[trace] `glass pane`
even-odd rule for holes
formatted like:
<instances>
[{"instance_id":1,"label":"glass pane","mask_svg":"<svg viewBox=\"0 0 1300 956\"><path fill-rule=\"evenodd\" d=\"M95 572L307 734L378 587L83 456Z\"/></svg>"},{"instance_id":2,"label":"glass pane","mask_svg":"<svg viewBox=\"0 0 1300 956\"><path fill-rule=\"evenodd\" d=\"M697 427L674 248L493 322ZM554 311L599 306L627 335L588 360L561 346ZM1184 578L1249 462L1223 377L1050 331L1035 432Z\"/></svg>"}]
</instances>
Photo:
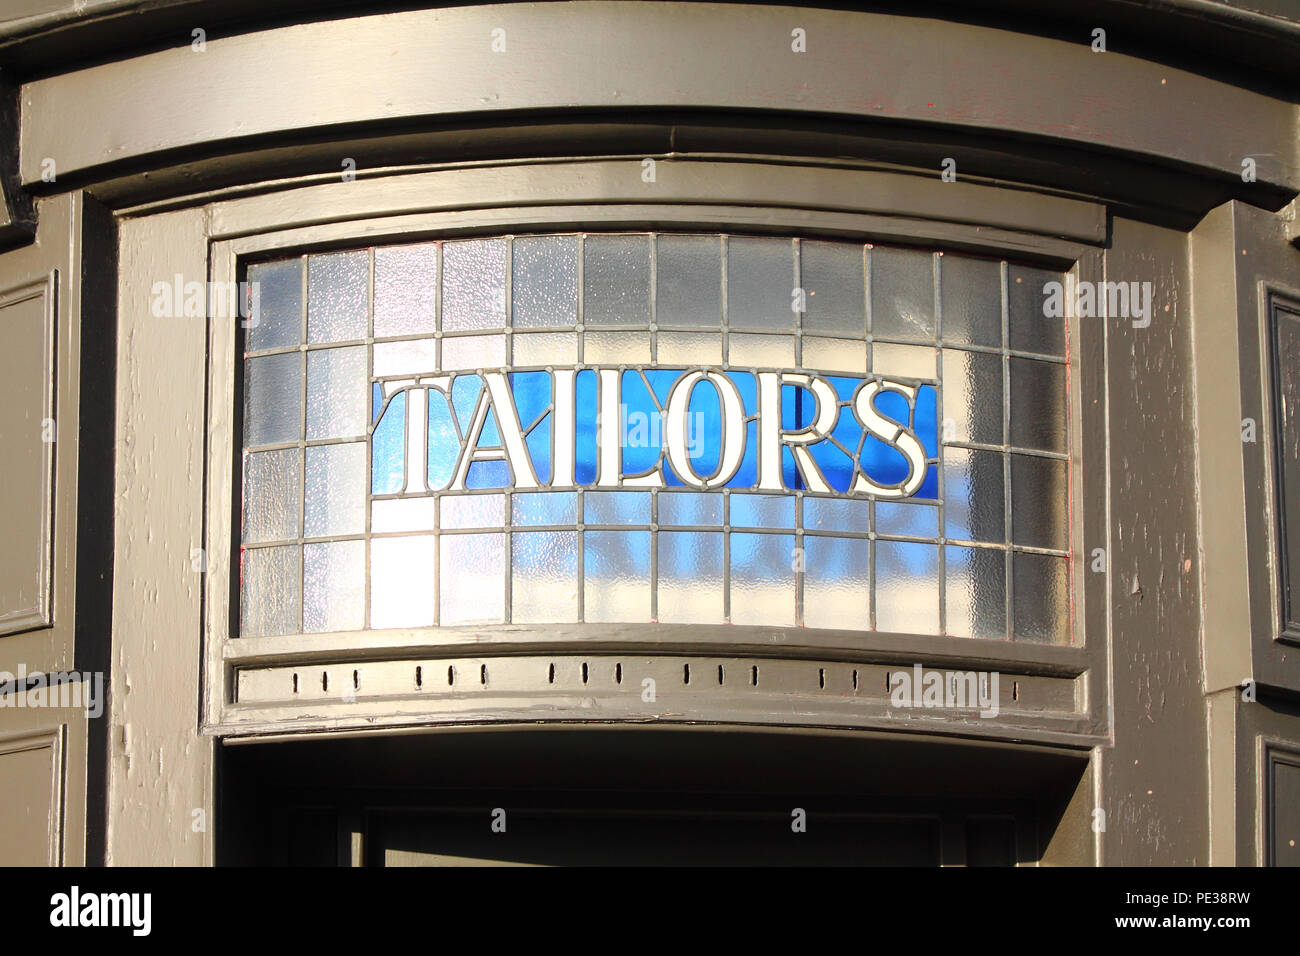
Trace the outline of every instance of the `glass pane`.
<instances>
[{"instance_id":1,"label":"glass pane","mask_svg":"<svg viewBox=\"0 0 1300 956\"><path fill-rule=\"evenodd\" d=\"M944 452L944 492L946 525L945 536L951 539L1001 543L1005 541L1004 468L1003 457L1000 453L949 447Z\"/></svg>"},{"instance_id":2,"label":"glass pane","mask_svg":"<svg viewBox=\"0 0 1300 956\"><path fill-rule=\"evenodd\" d=\"M870 529L870 502L866 500L845 500L829 498L805 497L803 504L803 528L811 530L822 530L867 533Z\"/></svg>"},{"instance_id":3,"label":"glass pane","mask_svg":"<svg viewBox=\"0 0 1300 956\"><path fill-rule=\"evenodd\" d=\"M365 541L353 540L303 545L303 632L327 632L359 629L364 626Z\"/></svg>"},{"instance_id":4,"label":"glass pane","mask_svg":"<svg viewBox=\"0 0 1300 956\"><path fill-rule=\"evenodd\" d=\"M300 590L300 548L295 546L249 549L243 551L241 580L243 588L241 623L241 636L258 637L297 633L299 629Z\"/></svg>"},{"instance_id":5,"label":"glass pane","mask_svg":"<svg viewBox=\"0 0 1300 956\"><path fill-rule=\"evenodd\" d=\"M248 351L296 346L302 342L302 259L296 258L279 262L249 266L247 277L250 286L255 284L257 291L253 299L256 307L252 312L247 333L246 346Z\"/></svg>"},{"instance_id":6,"label":"glass pane","mask_svg":"<svg viewBox=\"0 0 1300 956\"><path fill-rule=\"evenodd\" d=\"M649 526L651 511L650 496L649 492L586 492L583 497L584 501L585 523L595 525L640 524Z\"/></svg>"},{"instance_id":7,"label":"glass pane","mask_svg":"<svg viewBox=\"0 0 1300 956\"><path fill-rule=\"evenodd\" d=\"M890 249L877 246L869 251L871 298L871 332L875 337L934 340L936 332L934 297L933 254L924 251L903 249Z\"/></svg>"},{"instance_id":8,"label":"glass pane","mask_svg":"<svg viewBox=\"0 0 1300 956\"><path fill-rule=\"evenodd\" d=\"M577 523L577 493L554 492L546 493L516 494L512 495L512 524L525 526L530 525L564 525Z\"/></svg>"},{"instance_id":9,"label":"glass pane","mask_svg":"<svg viewBox=\"0 0 1300 956\"><path fill-rule=\"evenodd\" d=\"M871 369L874 374L893 378L935 380L937 372L937 351L931 347L926 347L875 342L872 346L872 356Z\"/></svg>"},{"instance_id":10,"label":"glass pane","mask_svg":"<svg viewBox=\"0 0 1300 956\"><path fill-rule=\"evenodd\" d=\"M307 355L307 439L320 439L365 436L367 429L369 386L366 370L366 349L362 346L311 351Z\"/></svg>"},{"instance_id":11,"label":"glass pane","mask_svg":"<svg viewBox=\"0 0 1300 956\"><path fill-rule=\"evenodd\" d=\"M943 355L943 401L945 419L951 420L951 430L945 433L945 440L998 445L1003 445L1003 416L1004 412L1002 355L945 348Z\"/></svg>"},{"instance_id":12,"label":"glass pane","mask_svg":"<svg viewBox=\"0 0 1300 956\"><path fill-rule=\"evenodd\" d=\"M442 327L444 331L454 331L504 328L506 313L506 241L502 239L447 242L443 248Z\"/></svg>"},{"instance_id":13,"label":"glass pane","mask_svg":"<svg viewBox=\"0 0 1300 956\"><path fill-rule=\"evenodd\" d=\"M531 531L513 533L512 590L511 601L513 622L568 622L578 620L578 535L576 531Z\"/></svg>"},{"instance_id":14,"label":"glass pane","mask_svg":"<svg viewBox=\"0 0 1300 956\"><path fill-rule=\"evenodd\" d=\"M401 375L417 375L438 372L437 349L437 339L424 339L423 340L377 343L373 347L374 376L385 377Z\"/></svg>"},{"instance_id":15,"label":"glass pane","mask_svg":"<svg viewBox=\"0 0 1300 956\"><path fill-rule=\"evenodd\" d=\"M757 334L745 334L733 332L728 335L728 362L734 367L793 369L797 367L794 341L787 335Z\"/></svg>"},{"instance_id":16,"label":"glass pane","mask_svg":"<svg viewBox=\"0 0 1300 956\"><path fill-rule=\"evenodd\" d=\"M732 623L781 626L795 624L794 539L792 535L733 533L730 537L731 575L730 611Z\"/></svg>"},{"instance_id":17,"label":"glass pane","mask_svg":"<svg viewBox=\"0 0 1300 956\"><path fill-rule=\"evenodd\" d=\"M649 531L593 531L584 533L584 571L585 575L584 620L595 622L650 621L650 586L649 565L651 541Z\"/></svg>"},{"instance_id":18,"label":"glass pane","mask_svg":"<svg viewBox=\"0 0 1300 956\"><path fill-rule=\"evenodd\" d=\"M650 333L646 332L613 332L587 331L584 336L583 364L617 365L622 364L649 364L651 357Z\"/></svg>"},{"instance_id":19,"label":"glass pane","mask_svg":"<svg viewBox=\"0 0 1300 956\"><path fill-rule=\"evenodd\" d=\"M296 447L276 451L246 454L244 468L243 542L248 543L293 539L299 538L300 502L301 498L300 477L300 453Z\"/></svg>"},{"instance_id":20,"label":"glass pane","mask_svg":"<svg viewBox=\"0 0 1300 956\"><path fill-rule=\"evenodd\" d=\"M1016 552L1013 556L1014 592L1014 636L1017 641L1063 644L1069 643L1070 607L1069 564L1066 558Z\"/></svg>"},{"instance_id":21,"label":"glass pane","mask_svg":"<svg viewBox=\"0 0 1300 956\"><path fill-rule=\"evenodd\" d=\"M857 244L809 241L801 243L801 285L805 292L806 310L803 319L803 330L860 336L866 333L863 248Z\"/></svg>"},{"instance_id":22,"label":"glass pane","mask_svg":"<svg viewBox=\"0 0 1300 956\"><path fill-rule=\"evenodd\" d=\"M945 342L968 344L998 348L1002 346L1002 311L1001 262L948 254L940 257L942 333Z\"/></svg>"},{"instance_id":23,"label":"glass pane","mask_svg":"<svg viewBox=\"0 0 1300 956\"><path fill-rule=\"evenodd\" d=\"M849 372L861 375L867 372L867 348L865 342L840 339L828 339L809 337L804 337L801 366L808 369Z\"/></svg>"},{"instance_id":24,"label":"glass pane","mask_svg":"<svg viewBox=\"0 0 1300 956\"><path fill-rule=\"evenodd\" d=\"M306 487L304 525L304 537L312 537L362 533L365 529L366 444L362 442L308 447L306 451Z\"/></svg>"},{"instance_id":25,"label":"glass pane","mask_svg":"<svg viewBox=\"0 0 1300 956\"><path fill-rule=\"evenodd\" d=\"M728 237L727 243L727 324L732 329L794 330L798 317L794 309L794 252L790 240L778 239Z\"/></svg>"},{"instance_id":26,"label":"glass pane","mask_svg":"<svg viewBox=\"0 0 1300 956\"><path fill-rule=\"evenodd\" d=\"M513 243L512 324L516 327L572 326L577 321L577 274L578 242L575 236L518 237Z\"/></svg>"},{"instance_id":27,"label":"glass pane","mask_svg":"<svg viewBox=\"0 0 1300 956\"><path fill-rule=\"evenodd\" d=\"M945 558L945 595L946 633L953 636L993 639L1006 639L1006 553L1003 549L973 548L948 546Z\"/></svg>"},{"instance_id":28,"label":"glass pane","mask_svg":"<svg viewBox=\"0 0 1300 956\"><path fill-rule=\"evenodd\" d=\"M439 558L440 580L439 596L440 624L446 625L501 622L505 613L505 535L501 533L486 534L455 534L441 536Z\"/></svg>"},{"instance_id":29,"label":"glass pane","mask_svg":"<svg viewBox=\"0 0 1300 956\"><path fill-rule=\"evenodd\" d=\"M456 496L448 495L441 499L440 527L446 529L475 528L485 527L492 528L502 527L504 523L504 495L496 494L483 495Z\"/></svg>"},{"instance_id":30,"label":"glass pane","mask_svg":"<svg viewBox=\"0 0 1300 956\"><path fill-rule=\"evenodd\" d=\"M387 336L432 333L436 328L437 258L437 245L433 243L414 245L375 248L374 336Z\"/></svg>"},{"instance_id":31,"label":"glass pane","mask_svg":"<svg viewBox=\"0 0 1300 956\"><path fill-rule=\"evenodd\" d=\"M876 534L909 537L936 537L938 533L938 508L934 506L883 501L877 501L876 506Z\"/></svg>"},{"instance_id":32,"label":"glass pane","mask_svg":"<svg viewBox=\"0 0 1300 956\"><path fill-rule=\"evenodd\" d=\"M407 498L378 500L372 503L371 530L375 533L428 530L435 530L435 498Z\"/></svg>"},{"instance_id":33,"label":"glass pane","mask_svg":"<svg viewBox=\"0 0 1300 956\"><path fill-rule=\"evenodd\" d=\"M1063 284L1063 275L1046 270L1010 265L1008 269L1008 282L1007 286L1010 346L1013 350L1058 356L1065 355L1066 319L1061 317L1047 318L1045 306L1052 290L1044 290L1047 283Z\"/></svg>"},{"instance_id":34,"label":"glass pane","mask_svg":"<svg viewBox=\"0 0 1300 956\"><path fill-rule=\"evenodd\" d=\"M871 591L869 561L869 540L811 536L804 539L806 569L804 576L804 622L807 626L859 630L870 630L870 597Z\"/></svg>"},{"instance_id":35,"label":"glass pane","mask_svg":"<svg viewBox=\"0 0 1300 956\"><path fill-rule=\"evenodd\" d=\"M725 623L723 567L724 569L723 536L720 532L660 532L658 536L658 621L672 623Z\"/></svg>"},{"instance_id":36,"label":"glass pane","mask_svg":"<svg viewBox=\"0 0 1300 956\"><path fill-rule=\"evenodd\" d=\"M723 522L723 495L715 493L672 492L658 494L658 521L659 525L706 526L721 526Z\"/></svg>"},{"instance_id":37,"label":"glass pane","mask_svg":"<svg viewBox=\"0 0 1300 956\"><path fill-rule=\"evenodd\" d=\"M939 629L939 602L938 547L927 544L876 540L875 601L876 625L878 630L918 634L937 633Z\"/></svg>"},{"instance_id":38,"label":"glass pane","mask_svg":"<svg viewBox=\"0 0 1300 956\"><path fill-rule=\"evenodd\" d=\"M648 325L650 320L650 248L648 235L629 236L589 236L584 240L583 325Z\"/></svg>"},{"instance_id":39,"label":"glass pane","mask_svg":"<svg viewBox=\"0 0 1300 956\"><path fill-rule=\"evenodd\" d=\"M721 293L721 239L715 236L659 236L656 240L656 321L660 327L678 325L720 327L722 318Z\"/></svg>"},{"instance_id":40,"label":"glass pane","mask_svg":"<svg viewBox=\"0 0 1300 956\"><path fill-rule=\"evenodd\" d=\"M1014 505L1012 509L1012 538L1014 543L1025 546L1065 550L1068 546L1067 536L1069 500L1067 462L1061 460L1014 454L1011 458L1011 488Z\"/></svg>"},{"instance_id":41,"label":"glass pane","mask_svg":"<svg viewBox=\"0 0 1300 956\"><path fill-rule=\"evenodd\" d=\"M301 438L302 423L301 372L302 361L300 353L295 352L248 359L245 363L245 400L244 441L246 447L297 441Z\"/></svg>"},{"instance_id":42,"label":"glass pane","mask_svg":"<svg viewBox=\"0 0 1300 956\"><path fill-rule=\"evenodd\" d=\"M577 333L546 332L548 333L516 333L511 336L513 364L518 367L556 365L572 365L578 361Z\"/></svg>"},{"instance_id":43,"label":"glass pane","mask_svg":"<svg viewBox=\"0 0 1300 956\"><path fill-rule=\"evenodd\" d=\"M670 366L675 364L688 365L720 365L722 360L722 339L720 334L658 331L657 336L658 361L660 365Z\"/></svg>"},{"instance_id":44,"label":"glass pane","mask_svg":"<svg viewBox=\"0 0 1300 956\"><path fill-rule=\"evenodd\" d=\"M505 335L494 336L469 336L447 337L442 340L442 370L469 370L481 368L500 368L506 366Z\"/></svg>"},{"instance_id":45,"label":"glass pane","mask_svg":"<svg viewBox=\"0 0 1300 956\"><path fill-rule=\"evenodd\" d=\"M369 256L365 251L310 256L308 260L308 342L323 343L362 339L367 335L369 295Z\"/></svg>"},{"instance_id":46,"label":"glass pane","mask_svg":"<svg viewBox=\"0 0 1300 956\"><path fill-rule=\"evenodd\" d=\"M1012 357L1009 361L1010 371L1010 438L1012 446L1063 453L1067 450L1065 392L1065 366L1058 364Z\"/></svg>"},{"instance_id":47,"label":"glass pane","mask_svg":"<svg viewBox=\"0 0 1300 956\"><path fill-rule=\"evenodd\" d=\"M434 621L434 564L436 540L433 535L375 539L371 544L371 628L381 628L430 626Z\"/></svg>"},{"instance_id":48,"label":"glass pane","mask_svg":"<svg viewBox=\"0 0 1300 956\"><path fill-rule=\"evenodd\" d=\"M729 523L734 527L751 527L794 528L794 501L793 497L746 494L731 494L730 499L730 510Z\"/></svg>"}]
</instances>

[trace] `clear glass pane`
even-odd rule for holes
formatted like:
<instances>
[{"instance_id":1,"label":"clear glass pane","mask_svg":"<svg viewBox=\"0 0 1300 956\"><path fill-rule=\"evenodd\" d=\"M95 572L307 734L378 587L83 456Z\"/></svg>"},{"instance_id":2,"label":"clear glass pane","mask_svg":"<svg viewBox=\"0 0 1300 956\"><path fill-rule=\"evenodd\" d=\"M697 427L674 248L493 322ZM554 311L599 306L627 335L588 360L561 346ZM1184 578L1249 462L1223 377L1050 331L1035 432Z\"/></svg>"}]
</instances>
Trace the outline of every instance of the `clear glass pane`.
<instances>
[{"instance_id":1,"label":"clear glass pane","mask_svg":"<svg viewBox=\"0 0 1300 956\"><path fill-rule=\"evenodd\" d=\"M437 339L423 339L421 340L380 343L373 345L374 376L385 377L401 375L417 375L435 373L439 369L437 357Z\"/></svg>"},{"instance_id":2,"label":"clear glass pane","mask_svg":"<svg viewBox=\"0 0 1300 956\"><path fill-rule=\"evenodd\" d=\"M864 261L862 245L848 243L808 241L801 243L801 285L805 292L806 311L803 317L803 330L858 336L865 336L866 328L864 288Z\"/></svg>"},{"instance_id":3,"label":"clear glass pane","mask_svg":"<svg viewBox=\"0 0 1300 956\"><path fill-rule=\"evenodd\" d=\"M658 621L670 623L725 623L723 535L719 532L661 532L657 535L658 557Z\"/></svg>"},{"instance_id":4,"label":"clear glass pane","mask_svg":"<svg viewBox=\"0 0 1300 956\"><path fill-rule=\"evenodd\" d=\"M893 378L935 380L937 372L937 358L938 354L934 348L918 346L874 342L871 351L871 369L874 374Z\"/></svg>"},{"instance_id":5,"label":"clear glass pane","mask_svg":"<svg viewBox=\"0 0 1300 956\"><path fill-rule=\"evenodd\" d=\"M585 523L595 525L649 525L651 516L650 494L646 492L589 492L583 494L585 517Z\"/></svg>"},{"instance_id":6,"label":"clear glass pane","mask_svg":"<svg viewBox=\"0 0 1300 956\"><path fill-rule=\"evenodd\" d=\"M863 539L812 536L804 538L805 556L804 591L804 623L810 627L870 630L870 599L871 591L869 561L870 541Z\"/></svg>"},{"instance_id":7,"label":"clear glass pane","mask_svg":"<svg viewBox=\"0 0 1300 956\"><path fill-rule=\"evenodd\" d=\"M513 243L512 320L514 327L572 326L577 320L577 274L578 242L575 236L518 237Z\"/></svg>"},{"instance_id":8,"label":"clear glass pane","mask_svg":"<svg viewBox=\"0 0 1300 956\"><path fill-rule=\"evenodd\" d=\"M794 342L789 335L757 334L746 334L731 332L728 336L728 359L730 366L737 367L792 369L797 367Z\"/></svg>"},{"instance_id":9,"label":"clear glass pane","mask_svg":"<svg viewBox=\"0 0 1300 956\"><path fill-rule=\"evenodd\" d=\"M1067 450L1065 392L1065 366L1059 364L1011 357L1010 361L1010 437L1012 446L1063 453Z\"/></svg>"},{"instance_id":10,"label":"clear glass pane","mask_svg":"<svg viewBox=\"0 0 1300 956\"><path fill-rule=\"evenodd\" d=\"M301 494L300 479L300 452L296 447L276 451L246 454L244 462L243 530L242 540L247 544L298 538Z\"/></svg>"},{"instance_id":11,"label":"clear glass pane","mask_svg":"<svg viewBox=\"0 0 1300 956\"><path fill-rule=\"evenodd\" d=\"M242 575L243 595L241 619L241 636L258 637L297 633L299 628L300 590L300 548L296 546L248 549L242 554Z\"/></svg>"},{"instance_id":12,"label":"clear glass pane","mask_svg":"<svg viewBox=\"0 0 1300 956\"><path fill-rule=\"evenodd\" d=\"M378 337L427 333L432 333L436 329L437 245L433 243L375 248L374 335Z\"/></svg>"},{"instance_id":13,"label":"clear glass pane","mask_svg":"<svg viewBox=\"0 0 1300 956\"><path fill-rule=\"evenodd\" d=\"M651 359L650 336L648 332L614 332L588 331L584 334L583 353L584 364L592 365L649 364Z\"/></svg>"},{"instance_id":14,"label":"clear glass pane","mask_svg":"<svg viewBox=\"0 0 1300 956\"><path fill-rule=\"evenodd\" d=\"M577 523L577 494L572 492L520 493L512 495L512 524L524 526L549 525L571 525Z\"/></svg>"},{"instance_id":15,"label":"clear glass pane","mask_svg":"<svg viewBox=\"0 0 1300 956\"><path fill-rule=\"evenodd\" d=\"M1062 460L1014 454L1011 458L1011 489L1014 505L1012 509L1012 538L1016 545L1064 550L1068 547L1067 532L1068 525L1069 499L1067 463Z\"/></svg>"},{"instance_id":16,"label":"clear glass pane","mask_svg":"<svg viewBox=\"0 0 1300 956\"><path fill-rule=\"evenodd\" d=\"M414 627L431 626L434 621L434 565L436 538L432 535L374 539L371 544L371 614L370 627L375 628Z\"/></svg>"},{"instance_id":17,"label":"clear glass pane","mask_svg":"<svg viewBox=\"0 0 1300 956\"><path fill-rule=\"evenodd\" d=\"M302 362L301 353L293 352L249 359L245 363L245 399L244 442L246 447L297 441L301 438L302 423L301 370Z\"/></svg>"},{"instance_id":18,"label":"clear glass pane","mask_svg":"<svg viewBox=\"0 0 1300 956\"><path fill-rule=\"evenodd\" d=\"M1056 282L1063 292L1063 274L1040 269L1011 265L1008 269L1008 306L1010 346L1013 350L1058 356L1065 356L1066 319L1062 317L1048 318L1044 309L1052 290L1044 290L1048 283Z\"/></svg>"},{"instance_id":19,"label":"clear glass pane","mask_svg":"<svg viewBox=\"0 0 1300 956\"><path fill-rule=\"evenodd\" d=\"M367 468L365 442L306 447L306 490L304 510L304 537L313 537L363 533L365 529L365 503Z\"/></svg>"},{"instance_id":20,"label":"clear glass pane","mask_svg":"<svg viewBox=\"0 0 1300 956\"><path fill-rule=\"evenodd\" d=\"M813 497L805 497L803 504L803 528L811 530L837 531L867 533L870 529L870 502L866 500L853 500Z\"/></svg>"},{"instance_id":21,"label":"clear glass pane","mask_svg":"<svg viewBox=\"0 0 1300 956\"><path fill-rule=\"evenodd\" d=\"M247 332L246 346L248 351L296 346L302 342L302 259L296 258L277 262L253 265L248 268L247 281L257 289L253 299L256 307L252 311Z\"/></svg>"},{"instance_id":22,"label":"clear glass pane","mask_svg":"<svg viewBox=\"0 0 1300 956\"><path fill-rule=\"evenodd\" d=\"M659 236L656 240L656 321L660 327L677 325L719 327L722 320L721 293L721 239L716 236Z\"/></svg>"},{"instance_id":23,"label":"clear glass pane","mask_svg":"<svg viewBox=\"0 0 1300 956\"><path fill-rule=\"evenodd\" d=\"M513 363L518 367L555 365L560 366L577 364L577 333L544 332L546 333L516 333L511 336Z\"/></svg>"},{"instance_id":24,"label":"clear glass pane","mask_svg":"<svg viewBox=\"0 0 1300 956\"><path fill-rule=\"evenodd\" d=\"M859 375L865 374L867 370L867 348L865 342L840 339L826 339L804 336L801 367L815 370L847 372Z\"/></svg>"},{"instance_id":25,"label":"clear glass pane","mask_svg":"<svg viewBox=\"0 0 1300 956\"><path fill-rule=\"evenodd\" d=\"M727 324L733 329L794 330L798 317L794 309L794 252L790 240L778 239L728 237L727 242Z\"/></svg>"},{"instance_id":26,"label":"clear glass pane","mask_svg":"<svg viewBox=\"0 0 1300 956\"><path fill-rule=\"evenodd\" d=\"M485 534L457 534L440 536L439 585L440 625L502 622L505 614L505 535L501 533Z\"/></svg>"},{"instance_id":27,"label":"clear glass pane","mask_svg":"<svg viewBox=\"0 0 1300 956\"><path fill-rule=\"evenodd\" d=\"M379 499L372 503L371 527L372 533L430 530L435 529L435 499L431 498Z\"/></svg>"},{"instance_id":28,"label":"clear glass pane","mask_svg":"<svg viewBox=\"0 0 1300 956\"><path fill-rule=\"evenodd\" d=\"M944 492L946 525L945 536L951 539L1001 543L1005 541L1004 462L1001 453L948 447L944 452Z\"/></svg>"},{"instance_id":29,"label":"clear glass pane","mask_svg":"<svg viewBox=\"0 0 1300 956\"><path fill-rule=\"evenodd\" d=\"M443 248L442 327L444 331L455 331L504 328L506 315L506 241L502 239L447 242Z\"/></svg>"},{"instance_id":30,"label":"clear glass pane","mask_svg":"<svg viewBox=\"0 0 1300 956\"><path fill-rule=\"evenodd\" d=\"M998 348L1002 346L1002 311L1001 262L948 254L940 257L942 333L945 342L968 344Z\"/></svg>"},{"instance_id":31,"label":"clear glass pane","mask_svg":"<svg viewBox=\"0 0 1300 956\"><path fill-rule=\"evenodd\" d=\"M506 340L504 334L493 336L470 336L446 337L442 339L442 370L469 370L481 368L490 369L500 368L506 366Z\"/></svg>"},{"instance_id":32,"label":"clear glass pane","mask_svg":"<svg viewBox=\"0 0 1300 956\"><path fill-rule=\"evenodd\" d=\"M876 534L909 537L936 537L938 532L938 508L934 506L898 502L878 501L876 505Z\"/></svg>"},{"instance_id":33,"label":"clear glass pane","mask_svg":"<svg viewBox=\"0 0 1300 956\"><path fill-rule=\"evenodd\" d=\"M657 337L658 363L663 366L682 365L720 365L722 360L722 338L720 334L710 333L670 332L658 331Z\"/></svg>"},{"instance_id":34,"label":"clear glass pane","mask_svg":"<svg viewBox=\"0 0 1300 956\"><path fill-rule=\"evenodd\" d=\"M731 494L729 522L732 527L794 528L794 497L747 494Z\"/></svg>"},{"instance_id":35,"label":"clear glass pane","mask_svg":"<svg viewBox=\"0 0 1300 956\"><path fill-rule=\"evenodd\" d=\"M720 493L662 492L658 495L658 525L707 526L721 526L723 522L723 497Z\"/></svg>"},{"instance_id":36,"label":"clear glass pane","mask_svg":"<svg viewBox=\"0 0 1300 956\"><path fill-rule=\"evenodd\" d=\"M939 598L938 547L927 544L876 540L875 607L877 630L923 634L939 632Z\"/></svg>"},{"instance_id":37,"label":"clear glass pane","mask_svg":"<svg viewBox=\"0 0 1300 956\"><path fill-rule=\"evenodd\" d=\"M945 596L946 632L951 636L993 639L1007 638L1006 618L1006 551L999 549L948 546L945 558Z\"/></svg>"},{"instance_id":38,"label":"clear glass pane","mask_svg":"<svg viewBox=\"0 0 1300 956\"><path fill-rule=\"evenodd\" d=\"M308 342L323 343L361 339L367 336L369 304L369 254L364 251L310 256L308 260Z\"/></svg>"},{"instance_id":39,"label":"clear glass pane","mask_svg":"<svg viewBox=\"0 0 1300 956\"><path fill-rule=\"evenodd\" d=\"M951 432L944 437L950 441L1003 445L1003 372L1001 355L952 349L944 349L943 354L943 395L944 417L952 422Z\"/></svg>"},{"instance_id":40,"label":"clear glass pane","mask_svg":"<svg viewBox=\"0 0 1300 956\"><path fill-rule=\"evenodd\" d=\"M310 351L307 360L307 439L320 439L362 436L366 434L370 391L366 365L366 348L361 346Z\"/></svg>"},{"instance_id":41,"label":"clear glass pane","mask_svg":"<svg viewBox=\"0 0 1300 956\"><path fill-rule=\"evenodd\" d=\"M444 529L479 528L501 528L504 524L504 494L488 494L486 495L444 496L441 500L440 527Z\"/></svg>"},{"instance_id":42,"label":"clear glass pane","mask_svg":"<svg viewBox=\"0 0 1300 956\"><path fill-rule=\"evenodd\" d=\"M730 610L732 624L778 625L794 625L795 608L794 536L781 534L731 533L730 538L731 576Z\"/></svg>"},{"instance_id":43,"label":"clear glass pane","mask_svg":"<svg viewBox=\"0 0 1300 956\"><path fill-rule=\"evenodd\" d=\"M303 545L303 630L308 633L354 630L364 627L365 573L365 541L352 540Z\"/></svg>"},{"instance_id":44,"label":"clear glass pane","mask_svg":"<svg viewBox=\"0 0 1300 956\"><path fill-rule=\"evenodd\" d=\"M1014 638L1019 641L1042 643L1068 644L1070 640L1070 601L1069 566L1067 558L1016 552L1013 556L1014 594Z\"/></svg>"},{"instance_id":45,"label":"clear glass pane","mask_svg":"<svg viewBox=\"0 0 1300 956\"><path fill-rule=\"evenodd\" d=\"M649 287L650 280L649 237L645 235L628 236L589 236L584 240L583 325L648 325L650 320L650 304Z\"/></svg>"},{"instance_id":46,"label":"clear glass pane","mask_svg":"<svg viewBox=\"0 0 1300 956\"><path fill-rule=\"evenodd\" d=\"M918 250L885 248L877 246L869 251L871 298L871 331L875 337L888 338L933 340L936 334L934 294L933 253Z\"/></svg>"},{"instance_id":47,"label":"clear glass pane","mask_svg":"<svg viewBox=\"0 0 1300 956\"><path fill-rule=\"evenodd\" d=\"M625 622L650 620L650 531L592 531L584 533L584 571L585 575L584 620L594 622Z\"/></svg>"},{"instance_id":48,"label":"clear glass pane","mask_svg":"<svg viewBox=\"0 0 1300 956\"><path fill-rule=\"evenodd\" d=\"M533 531L513 533L512 589L511 600L513 623L543 622L569 622L578 620L578 535L576 531Z\"/></svg>"}]
</instances>

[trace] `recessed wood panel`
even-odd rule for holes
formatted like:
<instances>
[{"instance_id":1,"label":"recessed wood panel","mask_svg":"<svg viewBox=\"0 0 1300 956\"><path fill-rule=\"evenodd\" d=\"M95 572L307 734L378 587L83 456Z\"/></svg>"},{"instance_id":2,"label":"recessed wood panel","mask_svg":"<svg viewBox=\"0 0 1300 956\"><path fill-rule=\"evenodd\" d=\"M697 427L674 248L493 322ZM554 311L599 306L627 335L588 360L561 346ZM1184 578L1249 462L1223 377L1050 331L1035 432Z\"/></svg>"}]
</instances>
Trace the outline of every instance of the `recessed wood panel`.
<instances>
[{"instance_id":1,"label":"recessed wood panel","mask_svg":"<svg viewBox=\"0 0 1300 956\"><path fill-rule=\"evenodd\" d=\"M0 778L5 784L0 790L0 866L45 866L61 864L62 806L62 757L61 734L55 730L0 740Z\"/></svg>"}]
</instances>

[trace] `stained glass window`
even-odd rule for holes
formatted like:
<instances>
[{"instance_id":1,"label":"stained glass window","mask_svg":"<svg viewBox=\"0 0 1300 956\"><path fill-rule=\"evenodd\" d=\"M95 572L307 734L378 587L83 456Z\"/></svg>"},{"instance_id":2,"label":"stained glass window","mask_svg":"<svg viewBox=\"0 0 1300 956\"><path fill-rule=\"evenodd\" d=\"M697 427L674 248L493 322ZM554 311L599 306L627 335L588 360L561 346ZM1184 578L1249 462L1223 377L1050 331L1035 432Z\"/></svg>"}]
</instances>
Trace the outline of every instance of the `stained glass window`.
<instances>
[{"instance_id":1,"label":"stained glass window","mask_svg":"<svg viewBox=\"0 0 1300 956\"><path fill-rule=\"evenodd\" d=\"M244 343L241 635L505 623L640 622L798 626L1069 643L1070 623L1068 370L1064 321L1044 317L1043 286L1059 274L992 259L837 241L638 233L479 238L307 255L248 267L260 294Z\"/></svg>"}]
</instances>

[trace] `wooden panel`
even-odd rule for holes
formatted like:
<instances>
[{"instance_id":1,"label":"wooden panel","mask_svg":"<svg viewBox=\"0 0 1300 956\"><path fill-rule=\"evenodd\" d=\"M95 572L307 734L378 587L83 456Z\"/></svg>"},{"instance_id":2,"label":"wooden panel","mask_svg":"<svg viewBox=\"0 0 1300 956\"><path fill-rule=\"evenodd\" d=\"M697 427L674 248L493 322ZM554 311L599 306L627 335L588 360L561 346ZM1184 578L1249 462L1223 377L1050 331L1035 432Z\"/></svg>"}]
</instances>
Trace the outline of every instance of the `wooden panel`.
<instances>
[{"instance_id":1,"label":"wooden panel","mask_svg":"<svg viewBox=\"0 0 1300 956\"><path fill-rule=\"evenodd\" d=\"M0 778L5 784L0 790L0 866L30 866L59 865L62 861L62 791L63 787L62 730L55 730L0 739Z\"/></svg>"}]
</instances>

